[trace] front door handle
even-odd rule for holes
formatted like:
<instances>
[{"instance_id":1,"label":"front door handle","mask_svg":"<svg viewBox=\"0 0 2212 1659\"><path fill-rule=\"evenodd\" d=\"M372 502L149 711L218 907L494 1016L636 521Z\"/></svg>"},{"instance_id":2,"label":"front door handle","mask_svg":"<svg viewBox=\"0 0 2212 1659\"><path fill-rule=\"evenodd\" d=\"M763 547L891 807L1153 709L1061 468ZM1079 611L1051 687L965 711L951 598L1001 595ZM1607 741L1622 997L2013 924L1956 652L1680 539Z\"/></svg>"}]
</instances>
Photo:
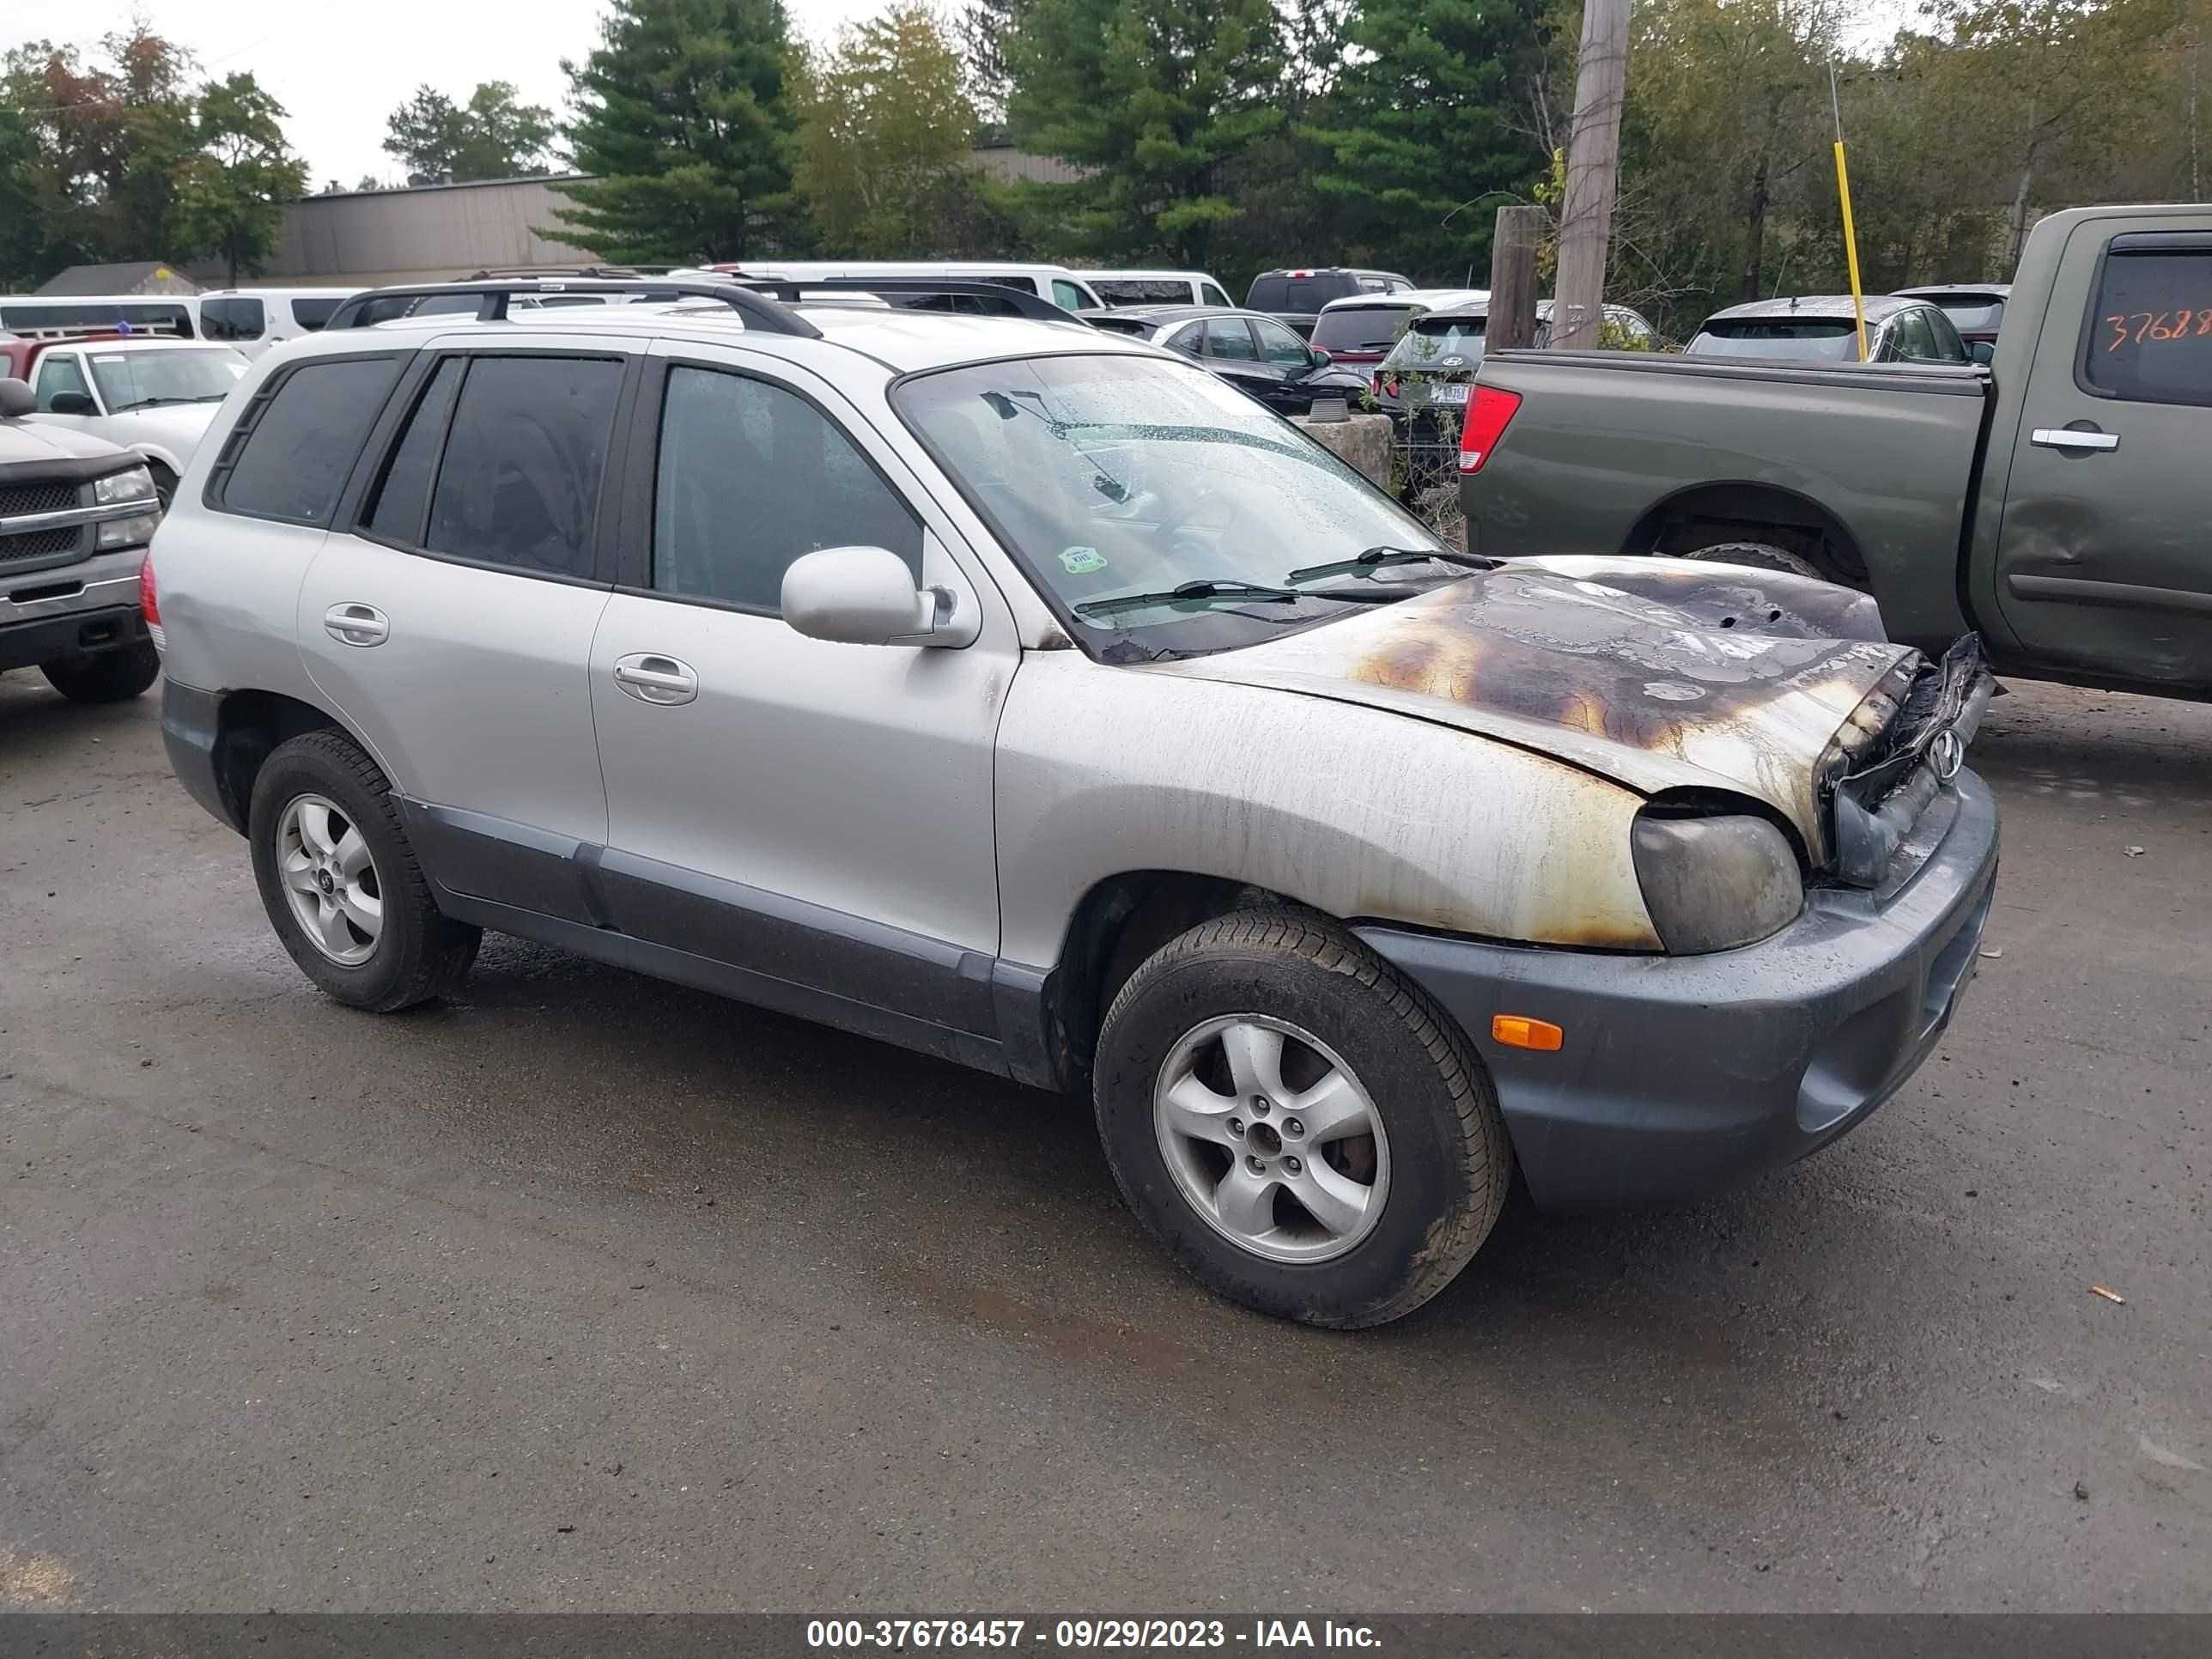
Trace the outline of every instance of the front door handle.
<instances>
[{"instance_id":1,"label":"front door handle","mask_svg":"<svg viewBox=\"0 0 2212 1659\"><path fill-rule=\"evenodd\" d=\"M2119 435L2093 429L2036 428L2031 432L2031 443L2040 447L2081 453L2107 452L2116 450L2119 444Z\"/></svg>"},{"instance_id":2,"label":"front door handle","mask_svg":"<svg viewBox=\"0 0 2212 1659\"><path fill-rule=\"evenodd\" d=\"M325 631L334 640L350 646L367 647L379 645L390 636L388 618L374 606L357 602L331 605L324 617Z\"/></svg>"},{"instance_id":3,"label":"front door handle","mask_svg":"<svg viewBox=\"0 0 2212 1659\"><path fill-rule=\"evenodd\" d=\"M641 702L665 706L684 704L696 700L698 690L697 675L687 664L665 654L642 653L627 654L617 659L612 675L622 690Z\"/></svg>"}]
</instances>

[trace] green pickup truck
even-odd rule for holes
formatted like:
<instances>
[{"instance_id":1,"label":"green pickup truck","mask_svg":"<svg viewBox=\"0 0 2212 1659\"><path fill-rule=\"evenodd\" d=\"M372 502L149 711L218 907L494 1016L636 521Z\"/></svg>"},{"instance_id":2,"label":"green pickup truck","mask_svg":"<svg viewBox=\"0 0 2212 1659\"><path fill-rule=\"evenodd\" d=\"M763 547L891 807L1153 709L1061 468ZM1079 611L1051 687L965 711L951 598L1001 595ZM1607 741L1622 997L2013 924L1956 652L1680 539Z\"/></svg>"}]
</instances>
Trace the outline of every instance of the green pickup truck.
<instances>
[{"instance_id":1,"label":"green pickup truck","mask_svg":"<svg viewBox=\"0 0 2212 1659\"><path fill-rule=\"evenodd\" d=\"M1978 631L1993 666L2014 674L2164 695L2212 698L2212 204L2084 208L2046 216L2029 235L1990 367L1816 365L1620 353L1498 352L1483 361L1463 428L1459 471L1471 552L1492 555L1667 554L1808 572L1874 593L1891 638L1937 655L1965 630Z\"/></svg>"}]
</instances>

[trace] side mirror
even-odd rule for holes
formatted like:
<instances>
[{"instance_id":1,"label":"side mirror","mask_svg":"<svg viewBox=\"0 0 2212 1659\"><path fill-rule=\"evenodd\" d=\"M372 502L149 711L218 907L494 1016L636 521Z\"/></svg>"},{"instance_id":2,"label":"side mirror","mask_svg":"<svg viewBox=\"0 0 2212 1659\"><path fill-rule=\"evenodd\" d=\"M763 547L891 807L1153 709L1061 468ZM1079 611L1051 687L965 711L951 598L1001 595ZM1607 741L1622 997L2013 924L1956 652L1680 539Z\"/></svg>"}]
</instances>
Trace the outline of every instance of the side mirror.
<instances>
[{"instance_id":1,"label":"side mirror","mask_svg":"<svg viewBox=\"0 0 2212 1659\"><path fill-rule=\"evenodd\" d=\"M786 569L781 586L781 610L786 623L803 635L836 642L955 647L971 643L981 630L975 605L945 586L919 588L906 562L886 549L869 545L817 550L800 556Z\"/></svg>"},{"instance_id":2,"label":"side mirror","mask_svg":"<svg viewBox=\"0 0 2212 1659\"><path fill-rule=\"evenodd\" d=\"M1334 362L1333 355L1325 349L1314 347L1308 349L1312 367L1318 368L1328 366Z\"/></svg>"},{"instance_id":3,"label":"side mirror","mask_svg":"<svg viewBox=\"0 0 2212 1659\"><path fill-rule=\"evenodd\" d=\"M23 380L10 377L0 379L0 418L18 416L32 412L35 406L35 399L31 386Z\"/></svg>"},{"instance_id":4,"label":"side mirror","mask_svg":"<svg viewBox=\"0 0 2212 1659\"><path fill-rule=\"evenodd\" d=\"M92 416L97 414L97 407L90 393L83 392L61 392L54 394L51 401L48 412L59 415L79 416Z\"/></svg>"},{"instance_id":5,"label":"side mirror","mask_svg":"<svg viewBox=\"0 0 2212 1659\"><path fill-rule=\"evenodd\" d=\"M1994 344L1987 341L1975 341L1969 343L1969 355L1972 362L1978 365L1987 366L1994 362Z\"/></svg>"}]
</instances>

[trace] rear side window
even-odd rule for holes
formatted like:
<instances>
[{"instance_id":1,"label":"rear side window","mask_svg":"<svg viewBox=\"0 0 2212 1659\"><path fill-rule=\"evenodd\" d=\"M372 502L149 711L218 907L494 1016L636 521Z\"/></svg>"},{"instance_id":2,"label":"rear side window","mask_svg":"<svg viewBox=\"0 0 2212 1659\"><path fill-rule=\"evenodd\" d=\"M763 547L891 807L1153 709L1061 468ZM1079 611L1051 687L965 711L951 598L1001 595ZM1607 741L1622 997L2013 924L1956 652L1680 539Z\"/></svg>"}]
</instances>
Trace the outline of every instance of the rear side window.
<instances>
[{"instance_id":1,"label":"rear side window","mask_svg":"<svg viewBox=\"0 0 2212 1659\"><path fill-rule=\"evenodd\" d=\"M474 359L459 391L434 489L424 544L430 550L539 574L586 579L592 574L593 534L601 481L623 367L620 360L520 356Z\"/></svg>"},{"instance_id":2,"label":"rear side window","mask_svg":"<svg viewBox=\"0 0 2212 1659\"><path fill-rule=\"evenodd\" d=\"M449 420L466 363L464 358L451 356L441 361L419 399L386 471L364 522L364 529L377 537L410 546L422 546L428 505Z\"/></svg>"},{"instance_id":3,"label":"rear side window","mask_svg":"<svg viewBox=\"0 0 2212 1659\"><path fill-rule=\"evenodd\" d=\"M2100 273L2081 365L2081 380L2093 393L2130 401L2212 405L2212 247L2127 252L2116 241Z\"/></svg>"},{"instance_id":4,"label":"rear side window","mask_svg":"<svg viewBox=\"0 0 2212 1659\"><path fill-rule=\"evenodd\" d=\"M780 612L783 574L797 557L819 548L846 545L884 546L899 556L919 579L922 550L921 525L842 430L813 404L787 389L736 374L680 365L671 367L665 396L655 492L652 582L656 592L715 600L772 614Z\"/></svg>"},{"instance_id":5,"label":"rear side window","mask_svg":"<svg viewBox=\"0 0 2212 1659\"><path fill-rule=\"evenodd\" d=\"M342 301L343 295L327 298L294 298L289 302L291 313L296 325L307 331L319 331Z\"/></svg>"},{"instance_id":6,"label":"rear side window","mask_svg":"<svg viewBox=\"0 0 2212 1659\"><path fill-rule=\"evenodd\" d=\"M210 477L207 499L222 510L302 525L326 526L344 480L401 369L401 357L380 356L307 362L264 386L247 405L224 444Z\"/></svg>"},{"instance_id":7,"label":"rear side window","mask_svg":"<svg viewBox=\"0 0 2212 1659\"><path fill-rule=\"evenodd\" d=\"M203 336L210 339L228 341L258 341L266 327L264 308L261 299L239 296L210 297L202 300L200 309Z\"/></svg>"}]
</instances>

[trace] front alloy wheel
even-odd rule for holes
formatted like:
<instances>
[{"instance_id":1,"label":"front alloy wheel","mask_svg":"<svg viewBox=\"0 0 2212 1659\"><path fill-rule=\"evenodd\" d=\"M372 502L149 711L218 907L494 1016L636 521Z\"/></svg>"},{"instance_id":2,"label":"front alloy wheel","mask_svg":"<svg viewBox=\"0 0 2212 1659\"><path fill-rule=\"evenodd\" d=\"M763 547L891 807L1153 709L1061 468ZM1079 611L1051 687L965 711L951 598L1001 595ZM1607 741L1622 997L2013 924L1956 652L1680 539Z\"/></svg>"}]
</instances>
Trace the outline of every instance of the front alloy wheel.
<instances>
[{"instance_id":1,"label":"front alloy wheel","mask_svg":"<svg viewBox=\"0 0 2212 1659\"><path fill-rule=\"evenodd\" d=\"M1154 1086L1154 1120L1162 1155L1180 1191L1195 1211L1231 1243L1267 1261L1315 1264L1346 1253L1363 1241L1378 1222L1388 1198L1390 1176L1388 1138L1372 1100L1343 1060L1313 1034L1285 1020L1255 1012L1206 1019L1186 1035L1170 1053Z\"/></svg>"}]
</instances>

